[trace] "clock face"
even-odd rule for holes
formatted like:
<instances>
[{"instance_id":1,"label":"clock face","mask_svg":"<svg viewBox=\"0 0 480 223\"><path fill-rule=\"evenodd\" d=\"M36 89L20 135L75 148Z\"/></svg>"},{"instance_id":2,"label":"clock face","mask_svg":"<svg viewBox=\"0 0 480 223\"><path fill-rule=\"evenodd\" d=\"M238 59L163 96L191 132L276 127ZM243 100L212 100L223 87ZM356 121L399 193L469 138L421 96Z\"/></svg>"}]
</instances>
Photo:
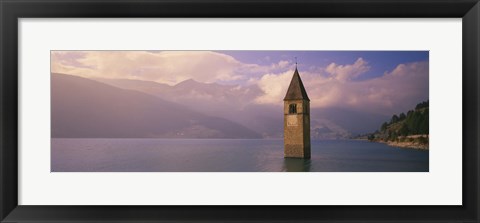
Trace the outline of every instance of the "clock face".
<instances>
[{"instance_id":1,"label":"clock face","mask_svg":"<svg viewBox=\"0 0 480 223\"><path fill-rule=\"evenodd\" d=\"M287 118L287 126L298 126L298 116L296 115L288 115Z\"/></svg>"}]
</instances>

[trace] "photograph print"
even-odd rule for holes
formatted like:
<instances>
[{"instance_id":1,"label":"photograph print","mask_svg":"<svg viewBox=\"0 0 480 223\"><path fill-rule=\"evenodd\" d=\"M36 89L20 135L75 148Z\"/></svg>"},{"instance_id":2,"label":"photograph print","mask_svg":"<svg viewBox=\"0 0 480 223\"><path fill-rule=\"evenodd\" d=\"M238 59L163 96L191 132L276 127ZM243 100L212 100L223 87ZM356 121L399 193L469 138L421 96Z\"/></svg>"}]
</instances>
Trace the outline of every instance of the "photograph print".
<instances>
[{"instance_id":1,"label":"photograph print","mask_svg":"<svg viewBox=\"0 0 480 223\"><path fill-rule=\"evenodd\" d=\"M227 51L82 51L54 50L50 52L51 66L51 172L429 172L429 51L280 51L237 50Z\"/></svg>"}]
</instances>

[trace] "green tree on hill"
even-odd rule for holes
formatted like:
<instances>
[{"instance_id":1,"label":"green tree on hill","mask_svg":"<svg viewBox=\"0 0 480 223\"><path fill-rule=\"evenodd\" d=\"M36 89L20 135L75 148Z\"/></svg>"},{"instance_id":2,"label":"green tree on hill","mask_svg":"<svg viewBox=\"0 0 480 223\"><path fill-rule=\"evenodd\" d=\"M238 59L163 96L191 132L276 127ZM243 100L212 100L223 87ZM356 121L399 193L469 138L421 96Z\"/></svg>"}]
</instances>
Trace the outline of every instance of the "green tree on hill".
<instances>
[{"instance_id":1,"label":"green tree on hill","mask_svg":"<svg viewBox=\"0 0 480 223\"><path fill-rule=\"evenodd\" d=\"M400 136L405 137L405 136L423 134L429 134L429 103L427 100L416 105L414 110L409 110L407 114L403 113L393 115L389 122L384 122L380 127L380 131L377 130L373 135L373 137L368 137L369 140L382 139L386 141L398 141ZM403 138L402 140L408 140Z\"/></svg>"},{"instance_id":2,"label":"green tree on hill","mask_svg":"<svg viewBox=\"0 0 480 223\"><path fill-rule=\"evenodd\" d=\"M399 121L399 117L397 115L393 115L391 119L390 124L393 124Z\"/></svg>"},{"instance_id":3,"label":"green tree on hill","mask_svg":"<svg viewBox=\"0 0 480 223\"><path fill-rule=\"evenodd\" d=\"M401 136L405 136L409 135L410 132L406 124L404 123L402 123L400 130L399 128L399 133Z\"/></svg>"},{"instance_id":4,"label":"green tree on hill","mask_svg":"<svg viewBox=\"0 0 480 223\"><path fill-rule=\"evenodd\" d=\"M380 130L382 132L386 130L388 126L388 123L386 122L384 122L381 127Z\"/></svg>"},{"instance_id":5,"label":"green tree on hill","mask_svg":"<svg viewBox=\"0 0 480 223\"><path fill-rule=\"evenodd\" d=\"M416 105L415 110L417 110L423 108L428 108L429 106L429 101L425 101Z\"/></svg>"}]
</instances>

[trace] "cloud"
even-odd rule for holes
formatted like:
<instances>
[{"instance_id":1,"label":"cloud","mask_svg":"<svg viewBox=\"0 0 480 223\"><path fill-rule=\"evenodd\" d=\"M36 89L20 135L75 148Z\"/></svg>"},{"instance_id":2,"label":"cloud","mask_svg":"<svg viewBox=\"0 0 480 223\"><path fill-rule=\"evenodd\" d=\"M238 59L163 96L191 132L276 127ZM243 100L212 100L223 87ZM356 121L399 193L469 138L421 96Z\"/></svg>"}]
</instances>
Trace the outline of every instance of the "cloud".
<instances>
[{"instance_id":1,"label":"cloud","mask_svg":"<svg viewBox=\"0 0 480 223\"><path fill-rule=\"evenodd\" d=\"M158 52L136 51L52 51L52 72L63 73L92 78L118 78L147 80L170 84L175 84L187 79L194 79L201 82L230 81L245 78L244 74L246 71L255 72L264 72L268 69L258 65L241 63L231 56L219 53L208 51L166 51Z\"/></svg>"},{"instance_id":2,"label":"cloud","mask_svg":"<svg viewBox=\"0 0 480 223\"><path fill-rule=\"evenodd\" d=\"M332 81L323 85L312 86L312 93L316 96L312 103L317 103L321 106L333 106L355 108L359 110L376 113L389 114L405 111L412 109L415 104L428 99L428 92L429 76L428 62L415 62L417 63L402 64L398 65L395 69L390 72L386 72L383 76L363 81L351 81L347 82L339 81ZM330 103L321 103L326 101L321 101L324 97L334 98L335 102L330 100ZM329 92L325 94L325 87ZM327 85L331 86L328 89ZM322 94L327 96L321 96Z\"/></svg>"},{"instance_id":3,"label":"cloud","mask_svg":"<svg viewBox=\"0 0 480 223\"><path fill-rule=\"evenodd\" d=\"M282 60L280 61L276 64L278 68L285 68L289 66L290 64L290 62L285 60Z\"/></svg>"},{"instance_id":4,"label":"cloud","mask_svg":"<svg viewBox=\"0 0 480 223\"><path fill-rule=\"evenodd\" d=\"M375 78L355 82L354 78L366 72L369 68L367 62L360 57L354 64L338 65L333 63L329 65L322 71L318 71L312 72L308 71L300 72L300 74L310 99L312 108L320 108L335 107L351 109L373 113L389 115L407 110L412 109L415 104L428 99L429 68L428 62L419 62L404 64L400 64L393 70ZM266 104L273 104L282 105L283 96L285 95L291 78L293 74L293 69L286 72L275 74L266 74L257 80L250 80L251 83L256 83L265 94L255 98L255 103Z\"/></svg>"},{"instance_id":5,"label":"cloud","mask_svg":"<svg viewBox=\"0 0 480 223\"><path fill-rule=\"evenodd\" d=\"M343 65L337 65L336 63L332 63L327 66L325 70L326 72L330 74L335 78L340 81L346 81L351 80L368 71L370 68L367 61L366 62L363 58L359 58L353 63L355 64Z\"/></svg>"},{"instance_id":6,"label":"cloud","mask_svg":"<svg viewBox=\"0 0 480 223\"><path fill-rule=\"evenodd\" d=\"M292 70L291 70L278 74L265 74L258 80L251 79L250 82L252 83L256 83L260 89L264 92L264 94L254 99L256 103L263 104L281 104L284 97L290 81L292 77Z\"/></svg>"}]
</instances>

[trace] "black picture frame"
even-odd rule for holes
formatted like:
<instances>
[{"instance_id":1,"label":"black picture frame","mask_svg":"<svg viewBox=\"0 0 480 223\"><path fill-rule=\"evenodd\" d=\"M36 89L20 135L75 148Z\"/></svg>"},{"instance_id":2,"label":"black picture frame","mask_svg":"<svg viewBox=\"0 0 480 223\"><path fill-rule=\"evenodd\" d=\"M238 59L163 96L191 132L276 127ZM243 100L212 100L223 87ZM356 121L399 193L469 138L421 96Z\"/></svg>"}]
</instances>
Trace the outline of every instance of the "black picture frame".
<instances>
[{"instance_id":1,"label":"black picture frame","mask_svg":"<svg viewBox=\"0 0 480 223\"><path fill-rule=\"evenodd\" d=\"M185 222L189 221L210 222L312 222L444 222L479 222L479 164L480 158L478 150L479 107L478 98L479 93L480 31L480 5L477 0L299 0L144 0L96 1L92 0L0 0L0 30L1 42L0 65L1 69L0 82L0 216L1 222L172 222ZM303 17L390 18L462 18L463 70L462 78L463 110L463 205L459 206L32 206L18 205L18 66L18 18L74 18L76 17L90 18L177 17L201 17L224 18L230 17L283 18Z\"/></svg>"}]
</instances>

